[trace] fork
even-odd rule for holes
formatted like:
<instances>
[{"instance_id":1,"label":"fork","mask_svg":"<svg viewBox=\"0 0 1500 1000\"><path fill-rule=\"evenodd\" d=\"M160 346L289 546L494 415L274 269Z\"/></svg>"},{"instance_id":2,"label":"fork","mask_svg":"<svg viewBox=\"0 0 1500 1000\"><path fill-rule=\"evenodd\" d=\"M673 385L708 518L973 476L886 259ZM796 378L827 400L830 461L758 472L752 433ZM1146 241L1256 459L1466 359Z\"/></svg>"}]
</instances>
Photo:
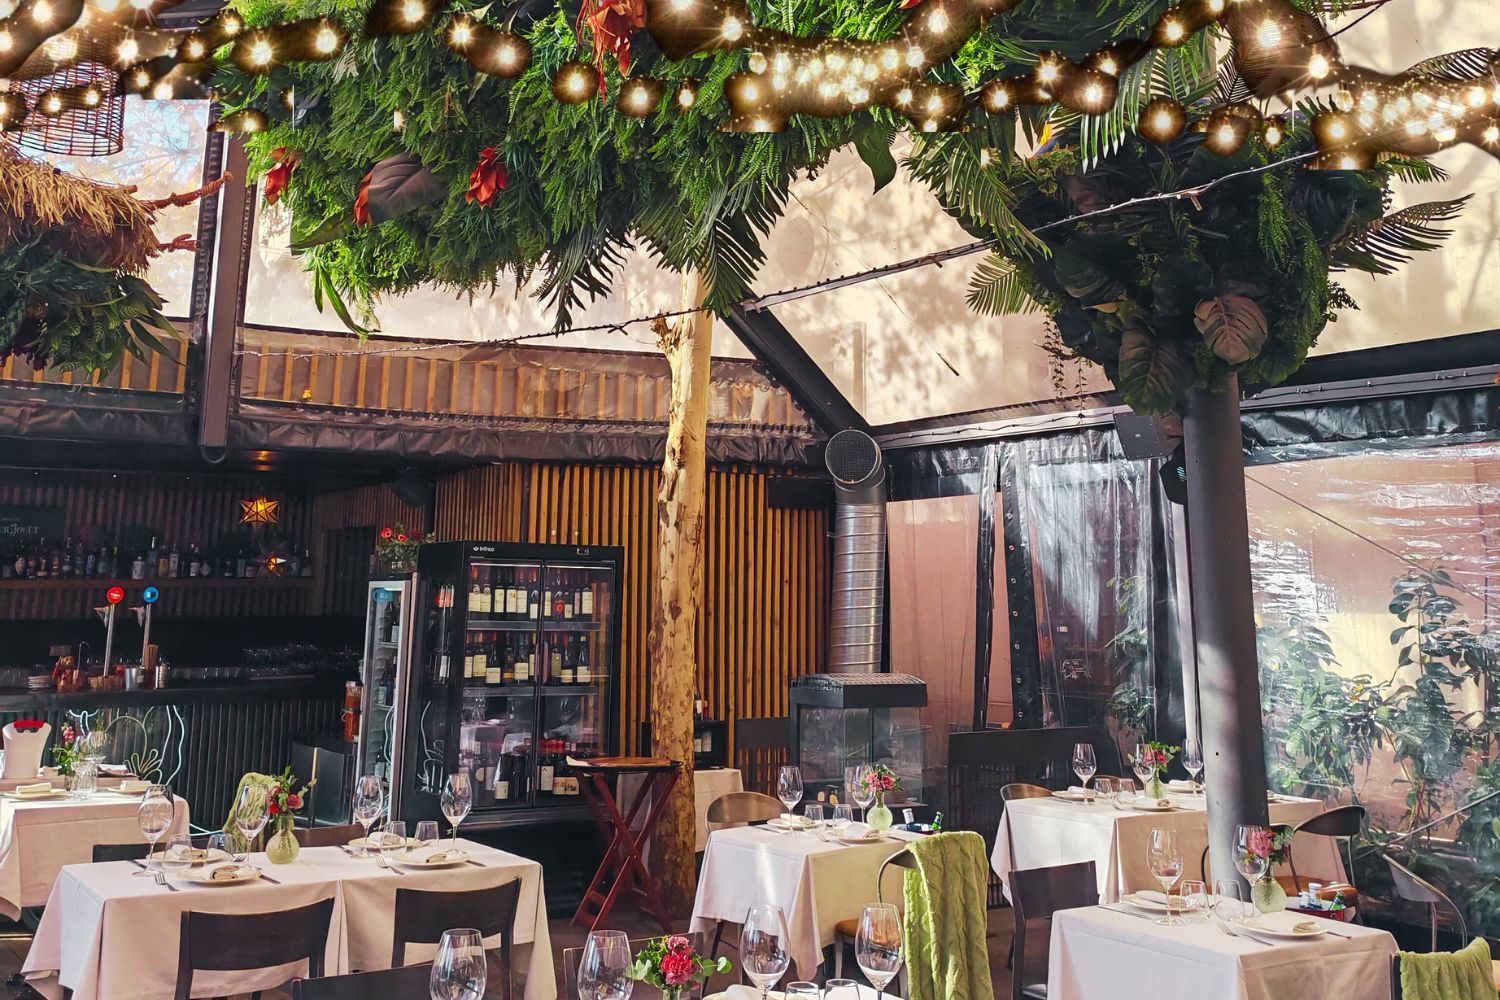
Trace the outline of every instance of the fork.
<instances>
[{"instance_id":1,"label":"fork","mask_svg":"<svg viewBox=\"0 0 1500 1000\"><path fill-rule=\"evenodd\" d=\"M169 891L176 892L180 890L169 882L161 871L154 872L156 884L167 887Z\"/></svg>"}]
</instances>

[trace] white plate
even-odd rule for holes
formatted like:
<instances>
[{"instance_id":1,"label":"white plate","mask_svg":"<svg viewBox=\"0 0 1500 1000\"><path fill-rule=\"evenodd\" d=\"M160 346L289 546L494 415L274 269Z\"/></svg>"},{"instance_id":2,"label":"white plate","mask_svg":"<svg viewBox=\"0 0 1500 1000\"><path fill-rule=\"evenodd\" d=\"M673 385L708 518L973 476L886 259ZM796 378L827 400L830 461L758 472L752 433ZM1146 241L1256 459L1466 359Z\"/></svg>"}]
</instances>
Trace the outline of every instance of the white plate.
<instances>
[{"instance_id":1,"label":"white plate","mask_svg":"<svg viewBox=\"0 0 1500 1000\"><path fill-rule=\"evenodd\" d=\"M170 877L197 885L234 885L261 879L261 872L252 866L238 865L233 877L212 878L212 874L219 865L206 865L193 867L181 872L171 873Z\"/></svg>"},{"instance_id":2,"label":"white plate","mask_svg":"<svg viewBox=\"0 0 1500 1000\"><path fill-rule=\"evenodd\" d=\"M1129 804L1129 808L1144 812L1170 812L1182 808L1167 800L1152 800L1142 797L1138 797Z\"/></svg>"},{"instance_id":3,"label":"white plate","mask_svg":"<svg viewBox=\"0 0 1500 1000\"><path fill-rule=\"evenodd\" d=\"M1155 913L1165 913L1169 910L1167 904L1157 898L1138 893L1127 893L1121 897L1121 901L1139 909ZM1171 912L1175 914L1187 913L1195 908L1181 897L1174 894Z\"/></svg>"},{"instance_id":4,"label":"white plate","mask_svg":"<svg viewBox=\"0 0 1500 1000\"><path fill-rule=\"evenodd\" d=\"M8 797L18 801L41 801L61 797L66 797L71 794L65 789L53 788L46 792L21 794L17 792L3 793Z\"/></svg>"},{"instance_id":5,"label":"white plate","mask_svg":"<svg viewBox=\"0 0 1500 1000\"><path fill-rule=\"evenodd\" d=\"M1252 936L1270 938L1280 940L1291 940L1315 938L1327 933L1324 921L1304 914L1282 911L1260 915L1245 923L1237 926L1236 930L1241 930ZM1310 929L1300 931L1292 929L1299 925L1306 926L1310 925Z\"/></svg>"},{"instance_id":6,"label":"white plate","mask_svg":"<svg viewBox=\"0 0 1500 1000\"><path fill-rule=\"evenodd\" d=\"M1059 791L1053 793L1053 797L1072 802L1080 802L1087 801L1087 796L1081 793L1069 791Z\"/></svg>"},{"instance_id":7,"label":"white plate","mask_svg":"<svg viewBox=\"0 0 1500 1000\"><path fill-rule=\"evenodd\" d=\"M876 831L869 835L839 836L832 838L840 843L848 845L865 845L879 843L885 840L889 839L884 832Z\"/></svg>"},{"instance_id":8,"label":"white plate","mask_svg":"<svg viewBox=\"0 0 1500 1000\"><path fill-rule=\"evenodd\" d=\"M385 854L384 859L390 864L396 867L412 869L436 869L453 867L467 863L469 856L465 851L446 850L433 852L426 855L405 856L401 854ZM429 859L434 857L440 858L435 861Z\"/></svg>"},{"instance_id":9,"label":"white plate","mask_svg":"<svg viewBox=\"0 0 1500 1000\"><path fill-rule=\"evenodd\" d=\"M362 836L349 841L347 846L357 849L366 849L372 847L383 849L384 845L380 842L381 834L377 833L374 837L374 844L371 839ZM418 847L423 843L415 838L407 837L404 842L411 847ZM396 846L397 842L392 838L391 845Z\"/></svg>"},{"instance_id":10,"label":"white plate","mask_svg":"<svg viewBox=\"0 0 1500 1000\"><path fill-rule=\"evenodd\" d=\"M801 817L794 817L787 819L778 817L768 821L765 825L774 829L786 831L798 831L808 829L810 825L808 821Z\"/></svg>"}]
</instances>

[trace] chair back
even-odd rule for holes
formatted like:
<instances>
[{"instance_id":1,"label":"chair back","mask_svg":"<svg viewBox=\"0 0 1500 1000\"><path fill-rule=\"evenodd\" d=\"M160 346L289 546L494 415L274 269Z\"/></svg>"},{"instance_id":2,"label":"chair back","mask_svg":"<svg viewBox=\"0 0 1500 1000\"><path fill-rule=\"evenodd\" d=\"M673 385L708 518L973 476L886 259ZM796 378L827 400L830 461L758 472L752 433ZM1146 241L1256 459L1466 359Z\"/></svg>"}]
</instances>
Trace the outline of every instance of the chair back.
<instances>
[{"instance_id":1,"label":"chair back","mask_svg":"<svg viewBox=\"0 0 1500 1000\"><path fill-rule=\"evenodd\" d=\"M405 965L406 944L438 944L445 930L457 927L478 929L483 938L501 935L499 956L502 998L511 1000L513 993L512 979L515 922L521 884L519 879L512 879L492 888L455 891L433 891L403 888L396 891L392 967Z\"/></svg>"},{"instance_id":2,"label":"chair back","mask_svg":"<svg viewBox=\"0 0 1500 1000\"><path fill-rule=\"evenodd\" d=\"M742 772L742 782L745 789L769 795L774 794L780 767L790 761L790 717L777 717L740 719L735 722L735 747L734 766Z\"/></svg>"},{"instance_id":3,"label":"chair back","mask_svg":"<svg viewBox=\"0 0 1500 1000\"><path fill-rule=\"evenodd\" d=\"M143 843L109 844L93 844L91 860L94 864L109 862L142 860L146 859L151 850L151 844Z\"/></svg>"},{"instance_id":4,"label":"chair back","mask_svg":"<svg viewBox=\"0 0 1500 1000\"><path fill-rule=\"evenodd\" d=\"M1382 854L1392 874L1394 892L1398 898L1412 902L1423 903L1429 907L1430 923L1431 951L1438 951L1438 906L1445 906L1453 913L1458 924L1461 941L1468 941L1468 933L1463 913L1445 893L1387 854Z\"/></svg>"},{"instance_id":5,"label":"chair back","mask_svg":"<svg viewBox=\"0 0 1500 1000\"><path fill-rule=\"evenodd\" d=\"M18 729L14 721L3 727L4 764L0 779L35 780L42 764L42 758L52 730L51 724L44 722L37 728Z\"/></svg>"},{"instance_id":6,"label":"chair back","mask_svg":"<svg viewBox=\"0 0 1500 1000\"><path fill-rule=\"evenodd\" d=\"M778 800L758 792L741 791L721 795L709 804L706 814L706 822L717 827L764 822L778 817L785 809L784 805Z\"/></svg>"},{"instance_id":7,"label":"chair back","mask_svg":"<svg viewBox=\"0 0 1500 1000\"><path fill-rule=\"evenodd\" d=\"M1031 931L1046 931L1045 936L1050 937L1050 922L1055 911L1096 905L1099 901L1098 881L1094 861L1052 867L1018 870L1010 874L1011 897L1015 912L1014 964L1012 994L1013 1000L1022 1000L1024 990L1047 983L1047 966L1044 959L1034 970L1027 963L1028 952L1036 951L1028 941Z\"/></svg>"},{"instance_id":8,"label":"chair back","mask_svg":"<svg viewBox=\"0 0 1500 1000\"><path fill-rule=\"evenodd\" d=\"M429 996L431 967L430 963L385 970L313 979L294 980L292 987L292 1000L407 1000Z\"/></svg>"},{"instance_id":9,"label":"chair back","mask_svg":"<svg viewBox=\"0 0 1500 1000\"><path fill-rule=\"evenodd\" d=\"M1345 805L1321 812L1296 825L1296 832L1336 838L1349 838L1358 836L1363 832L1367 810L1361 805Z\"/></svg>"},{"instance_id":10,"label":"chair back","mask_svg":"<svg viewBox=\"0 0 1500 1000\"><path fill-rule=\"evenodd\" d=\"M882 893L884 876L888 867L894 866L909 870L917 870L917 864L916 857L909 848L903 848L883 861L877 873L876 885L878 902L884 902Z\"/></svg>"},{"instance_id":11,"label":"chair back","mask_svg":"<svg viewBox=\"0 0 1500 1000\"><path fill-rule=\"evenodd\" d=\"M1000 790L1000 796L1003 802L1008 802L1013 800L1051 797L1054 793L1049 789L1036 785L1020 782L1004 785Z\"/></svg>"},{"instance_id":12,"label":"chair back","mask_svg":"<svg viewBox=\"0 0 1500 1000\"><path fill-rule=\"evenodd\" d=\"M317 847L342 846L364 835L364 828L359 824L321 827L294 828L293 835L301 847Z\"/></svg>"},{"instance_id":13,"label":"chair back","mask_svg":"<svg viewBox=\"0 0 1500 1000\"><path fill-rule=\"evenodd\" d=\"M178 968L175 993L176 1000L190 1000L194 971L239 971L269 968L307 960L310 977L322 976L335 898L329 897L306 906L281 911L247 914L229 914L186 911L181 914Z\"/></svg>"},{"instance_id":14,"label":"chair back","mask_svg":"<svg viewBox=\"0 0 1500 1000\"><path fill-rule=\"evenodd\" d=\"M562 955L563 990L559 997L566 998L574 998L579 996L578 983L578 973L585 948L581 947L563 948ZM688 938L694 951L699 955L706 956L704 935L701 931L682 935ZM658 938L642 938L629 940L629 948L632 958L645 946ZM643 989L638 985L632 995L640 999Z\"/></svg>"}]
</instances>

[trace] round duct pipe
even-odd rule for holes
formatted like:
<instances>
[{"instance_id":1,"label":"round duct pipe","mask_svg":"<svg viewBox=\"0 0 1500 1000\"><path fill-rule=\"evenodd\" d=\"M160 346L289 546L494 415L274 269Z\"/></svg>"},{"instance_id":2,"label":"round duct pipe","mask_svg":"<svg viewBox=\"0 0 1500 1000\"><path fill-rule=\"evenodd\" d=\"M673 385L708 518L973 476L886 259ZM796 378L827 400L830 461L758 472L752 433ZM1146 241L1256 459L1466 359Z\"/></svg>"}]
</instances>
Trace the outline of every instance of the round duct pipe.
<instances>
[{"instance_id":1,"label":"round duct pipe","mask_svg":"<svg viewBox=\"0 0 1500 1000\"><path fill-rule=\"evenodd\" d=\"M839 673L878 672L881 666L884 613L886 542L886 474L878 443L862 431L847 429L834 434L826 448L825 463L835 483L835 513L828 671Z\"/></svg>"}]
</instances>

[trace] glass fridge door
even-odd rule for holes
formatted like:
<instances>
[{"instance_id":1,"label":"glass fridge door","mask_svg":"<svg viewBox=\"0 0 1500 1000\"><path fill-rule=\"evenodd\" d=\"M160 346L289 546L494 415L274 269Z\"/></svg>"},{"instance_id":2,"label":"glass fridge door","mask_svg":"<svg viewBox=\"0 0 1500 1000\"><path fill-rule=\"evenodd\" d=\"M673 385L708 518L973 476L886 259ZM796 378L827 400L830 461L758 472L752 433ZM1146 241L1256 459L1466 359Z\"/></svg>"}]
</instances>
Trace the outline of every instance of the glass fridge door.
<instances>
[{"instance_id":1,"label":"glass fridge door","mask_svg":"<svg viewBox=\"0 0 1500 1000\"><path fill-rule=\"evenodd\" d=\"M613 638L611 632L615 594L614 569L612 565L549 563L544 570L542 645L544 657L536 793L539 803L579 795L578 781L566 764L567 758L582 759L604 755L608 744L609 685L613 674Z\"/></svg>"},{"instance_id":2,"label":"glass fridge door","mask_svg":"<svg viewBox=\"0 0 1500 1000\"><path fill-rule=\"evenodd\" d=\"M462 645L462 612L456 606L459 584L457 569L450 567L448 571L438 570L428 573L423 580L420 593L424 605L416 618L416 627L422 630L419 661L414 665L410 704L403 709L407 719L405 726L410 744L405 751L406 759L411 762L412 774L404 777L405 785L415 791L428 808L434 805L450 770L448 754L454 743L451 731L452 685L461 682L462 662L453 649Z\"/></svg>"},{"instance_id":3,"label":"glass fridge door","mask_svg":"<svg viewBox=\"0 0 1500 1000\"><path fill-rule=\"evenodd\" d=\"M463 692L460 725L459 765L469 770L474 788L474 810L502 809L530 805L534 800L533 764L537 708L538 623L541 617L541 564L534 562L495 559L471 561L468 572L463 662Z\"/></svg>"},{"instance_id":4,"label":"glass fridge door","mask_svg":"<svg viewBox=\"0 0 1500 1000\"><path fill-rule=\"evenodd\" d=\"M402 625L402 607L406 586L404 579L370 582L367 596L367 618L362 671L362 714L357 755L359 775L376 775L384 782L390 782L394 773L395 711L398 684L404 681L405 670Z\"/></svg>"}]
</instances>

